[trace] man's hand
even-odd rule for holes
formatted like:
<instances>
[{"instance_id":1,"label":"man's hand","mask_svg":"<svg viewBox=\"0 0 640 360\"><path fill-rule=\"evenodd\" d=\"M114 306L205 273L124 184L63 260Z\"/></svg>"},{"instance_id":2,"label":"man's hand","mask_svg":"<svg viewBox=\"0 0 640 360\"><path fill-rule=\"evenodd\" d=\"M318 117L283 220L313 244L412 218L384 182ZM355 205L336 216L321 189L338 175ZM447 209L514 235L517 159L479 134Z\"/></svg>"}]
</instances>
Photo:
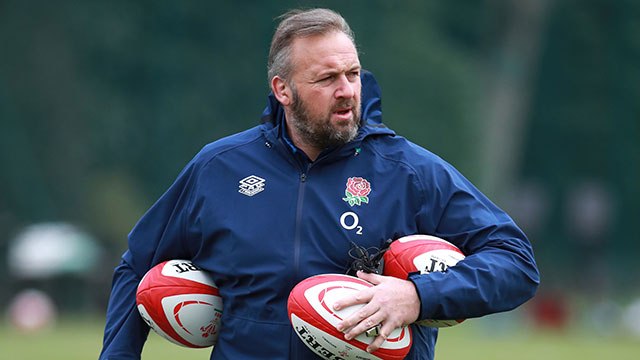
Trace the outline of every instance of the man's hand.
<instances>
[{"instance_id":1,"label":"man's hand","mask_svg":"<svg viewBox=\"0 0 640 360\"><path fill-rule=\"evenodd\" d=\"M367 348L368 353L376 351L387 338L394 329L407 325L416 321L420 311L420 301L414 285L411 281L358 271L357 276L375 285L374 287L362 290L355 294L335 302L334 309L339 310L357 304L367 304L356 312L338 324L337 329L341 331L351 328L345 335L345 339L349 340L377 325L382 324L379 334Z\"/></svg>"}]
</instances>

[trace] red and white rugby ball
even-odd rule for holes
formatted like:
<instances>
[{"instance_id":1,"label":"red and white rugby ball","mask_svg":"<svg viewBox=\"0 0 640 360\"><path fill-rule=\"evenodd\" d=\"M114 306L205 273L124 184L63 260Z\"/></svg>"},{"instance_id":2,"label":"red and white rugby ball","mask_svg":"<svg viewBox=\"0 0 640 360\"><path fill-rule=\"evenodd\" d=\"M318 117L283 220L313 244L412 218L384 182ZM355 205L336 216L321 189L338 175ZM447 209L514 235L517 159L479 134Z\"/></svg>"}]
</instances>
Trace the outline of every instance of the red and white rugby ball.
<instances>
[{"instance_id":1,"label":"red and white rugby ball","mask_svg":"<svg viewBox=\"0 0 640 360\"><path fill-rule=\"evenodd\" d=\"M390 244L389 249L383 254L384 264L383 275L392 276L403 279L407 279L410 272L419 272L422 274L428 274L437 271L445 273L448 268L455 265L466 256L454 245L447 241L437 237L428 235L410 235L398 239ZM435 327L447 327L456 325L465 320L435 320L427 319L416 323L424 326Z\"/></svg>"},{"instance_id":2,"label":"red and white rugby ball","mask_svg":"<svg viewBox=\"0 0 640 360\"><path fill-rule=\"evenodd\" d=\"M366 347L376 338L370 337L363 333L349 341L344 339L344 334L336 329L336 325L363 306L363 304L356 305L339 310L333 310L333 304L338 300L359 291L374 286L368 282L352 276L335 274L325 274L311 277L304 280L297 284L291 292L288 299L288 312L291 323L296 333L305 344L314 352L324 358L331 359L335 358L371 360L390 360L403 359L410 350L412 342L411 329L407 326L395 329L377 351L370 354L366 352Z\"/></svg>"},{"instance_id":3,"label":"red and white rugby ball","mask_svg":"<svg viewBox=\"0 0 640 360\"><path fill-rule=\"evenodd\" d=\"M216 343L221 328L222 306L222 299L217 288L208 273L187 260L169 260L156 265L145 274L137 289L136 298L138 311L146 323L158 334L168 340L178 345L194 348L202 348L211 346Z\"/></svg>"}]
</instances>

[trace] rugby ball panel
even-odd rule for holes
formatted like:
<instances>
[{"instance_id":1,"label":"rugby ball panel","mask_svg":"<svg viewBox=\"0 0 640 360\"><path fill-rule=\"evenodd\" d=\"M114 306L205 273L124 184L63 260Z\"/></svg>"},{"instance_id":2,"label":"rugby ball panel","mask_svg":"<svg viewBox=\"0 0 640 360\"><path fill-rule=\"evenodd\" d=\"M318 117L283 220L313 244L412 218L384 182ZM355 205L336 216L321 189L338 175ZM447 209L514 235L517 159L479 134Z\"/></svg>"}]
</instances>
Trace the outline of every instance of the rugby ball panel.
<instances>
[{"instance_id":1,"label":"rugby ball panel","mask_svg":"<svg viewBox=\"0 0 640 360\"><path fill-rule=\"evenodd\" d=\"M410 351L412 340L410 327L404 327L394 330L378 350L372 354L366 353L366 348L375 338L361 334L349 341L344 340L344 334L338 331L335 327L338 323L365 305L361 304L338 310L333 310L333 305L337 300L353 293L374 286L361 279L347 275L327 274L308 278L299 283L291 292L288 302L288 309L290 320L294 329L300 338L311 350L324 357L339 356L345 358L372 359L402 359Z\"/></svg>"},{"instance_id":2,"label":"rugby ball panel","mask_svg":"<svg viewBox=\"0 0 640 360\"><path fill-rule=\"evenodd\" d=\"M161 286L166 287L177 286L182 287L187 285L192 288L201 289L207 292L214 288L217 293L217 286L206 272L194 265L191 261L185 260L169 260L158 264L148 271L141 280L137 291L144 291L152 286L157 287Z\"/></svg>"},{"instance_id":3,"label":"rugby ball panel","mask_svg":"<svg viewBox=\"0 0 640 360\"><path fill-rule=\"evenodd\" d=\"M448 267L456 265L458 261L464 259L465 255L454 245L445 240L429 235L411 235L399 239L391 243L389 248L383 256L385 264L383 274L388 276L392 276L403 279L407 279L409 273L418 271L423 274L427 274L435 271L446 272Z\"/></svg>"},{"instance_id":4,"label":"rugby ball panel","mask_svg":"<svg viewBox=\"0 0 640 360\"><path fill-rule=\"evenodd\" d=\"M207 273L189 261L183 260L171 260L159 264L155 266L145 274L138 287L136 297L138 311L146 323L158 334L171 342L187 347L201 348L215 345L221 327L222 301L218 289Z\"/></svg>"},{"instance_id":5,"label":"rugby ball panel","mask_svg":"<svg viewBox=\"0 0 640 360\"><path fill-rule=\"evenodd\" d=\"M169 323L181 339L185 339L192 347L207 347L213 345L212 341L217 340L221 326L222 302L220 297L208 294L201 294L189 293L191 294L177 295L163 298L161 302L164 312L165 318L168 319Z\"/></svg>"},{"instance_id":6,"label":"rugby ball panel","mask_svg":"<svg viewBox=\"0 0 640 360\"><path fill-rule=\"evenodd\" d=\"M291 314L291 324L302 341L312 350L326 359L345 358L347 353L351 355L350 358L380 360L381 358L367 352L357 347L347 348L346 344L344 350L339 350L339 344L345 343L344 339L336 337L328 333L324 333L320 336L318 336L317 330L310 324L301 319L294 314Z\"/></svg>"},{"instance_id":7,"label":"rugby ball panel","mask_svg":"<svg viewBox=\"0 0 640 360\"><path fill-rule=\"evenodd\" d=\"M436 271L442 272L446 272L448 268L455 265L466 256L454 245L447 241L434 236L426 235L410 235L398 239L390 244L390 246L383 256L384 260L384 264L383 275L392 276L403 279L408 279L409 273L418 272L422 274L429 274ZM416 324L429 327L448 327L457 325L465 320L464 319L442 320L428 319L416 322Z\"/></svg>"},{"instance_id":8,"label":"rugby ball panel","mask_svg":"<svg viewBox=\"0 0 640 360\"><path fill-rule=\"evenodd\" d=\"M173 333L173 337L162 330L162 327L155 323L153 319L154 317L148 312L143 304L139 303L137 306L139 312L141 316L147 325L159 335L169 341L177 345L189 346L185 344L173 339L175 338L179 338L175 332ZM164 328L170 328L165 325ZM155 318L159 318L157 315Z\"/></svg>"}]
</instances>

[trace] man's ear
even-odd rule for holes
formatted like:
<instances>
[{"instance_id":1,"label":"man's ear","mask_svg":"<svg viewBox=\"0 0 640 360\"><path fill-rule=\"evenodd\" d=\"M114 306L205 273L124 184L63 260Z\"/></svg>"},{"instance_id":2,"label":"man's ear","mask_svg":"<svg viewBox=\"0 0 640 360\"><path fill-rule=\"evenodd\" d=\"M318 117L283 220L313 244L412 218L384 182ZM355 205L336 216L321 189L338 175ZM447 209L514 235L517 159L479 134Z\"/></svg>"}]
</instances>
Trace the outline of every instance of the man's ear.
<instances>
[{"instance_id":1,"label":"man's ear","mask_svg":"<svg viewBox=\"0 0 640 360\"><path fill-rule=\"evenodd\" d=\"M288 83L288 82L276 75L271 81L271 89L273 93L276 98L283 106L289 106L292 102L292 92L291 88Z\"/></svg>"}]
</instances>

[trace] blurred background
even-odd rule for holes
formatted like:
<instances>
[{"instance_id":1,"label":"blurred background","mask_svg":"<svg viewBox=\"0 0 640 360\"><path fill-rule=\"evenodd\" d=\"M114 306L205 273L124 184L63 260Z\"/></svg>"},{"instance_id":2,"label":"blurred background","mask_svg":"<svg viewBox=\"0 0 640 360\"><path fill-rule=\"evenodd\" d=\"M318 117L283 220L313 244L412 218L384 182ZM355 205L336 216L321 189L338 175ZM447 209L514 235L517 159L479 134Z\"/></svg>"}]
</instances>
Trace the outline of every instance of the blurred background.
<instances>
[{"instance_id":1,"label":"blurred background","mask_svg":"<svg viewBox=\"0 0 640 360\"><path fill-rule=\"evenodd\" d=\"M113 269L126 249L128 232L202 146L216 139L256 125L267 100L266 60L277 16L291 8L321 6L338 10L354 29L363 67L374 73L382 88L384 122L398 133L438 154L455 166L518 222L531 239L543 280L537 296L515 312L475 321L459 334L460 339L487 339L487 331L503 340L525 328L525 337L550 335L544 342L571 332L619 342L640 354L640 235L635 232L640 209L640 1L612 0L305 1L37 1L1 0L0 9L0 271L0 348L15 347L30 336L44 336L70 318L90 328L87 348L97 358ZM438 354L449 352L444 329ZM553 353L545 358L568 358Z\"/></svg>"}]
</instances>

